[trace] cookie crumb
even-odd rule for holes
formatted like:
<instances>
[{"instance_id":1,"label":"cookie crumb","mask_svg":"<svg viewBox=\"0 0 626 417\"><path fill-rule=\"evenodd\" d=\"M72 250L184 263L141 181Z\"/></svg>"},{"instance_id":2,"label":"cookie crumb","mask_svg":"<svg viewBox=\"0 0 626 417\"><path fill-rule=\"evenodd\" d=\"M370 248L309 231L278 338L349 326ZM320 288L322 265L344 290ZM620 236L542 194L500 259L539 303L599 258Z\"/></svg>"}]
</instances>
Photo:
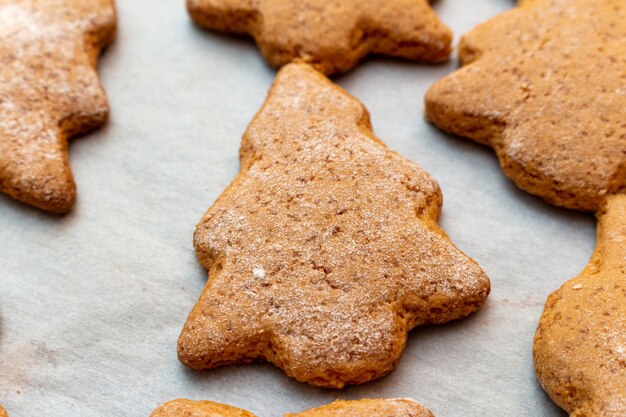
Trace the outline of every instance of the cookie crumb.
<instances>
[{"instance_id":1,"label":"cookie crumb","mask_svg":"<svg viewBox=\"0 0 626 417\"><path fill-rule=\"evenodd\" d=\"M577 284L572 287L575 290L579 290L583 288L583 285L581 284Z\"/></svg>"}]
</instances>

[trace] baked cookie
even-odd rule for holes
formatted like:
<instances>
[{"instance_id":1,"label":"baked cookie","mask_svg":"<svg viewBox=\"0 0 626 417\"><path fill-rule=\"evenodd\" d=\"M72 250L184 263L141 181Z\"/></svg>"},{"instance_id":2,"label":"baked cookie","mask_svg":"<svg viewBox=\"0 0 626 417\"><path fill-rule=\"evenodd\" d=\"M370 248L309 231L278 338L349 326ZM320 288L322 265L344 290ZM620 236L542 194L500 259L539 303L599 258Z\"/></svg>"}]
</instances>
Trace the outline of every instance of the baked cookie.
<instances>
[{"instance_id":1,"label":"baked cookie","mask_svg":"<svg viewBox=\"0 0 626 417\"><path fill-rule=\"evenodd\" d=\"M387 374L397 365L410 329L421 324L441 323L465 317L483 305L491 288L488 278L476 263L456 248L437 224L442 198L438 184L421 168L388 149L372 132L369 116L364 106L307 64L291 64L281 69L264 105L245 133L241 150L241 172L207 212L196 229L194 242L199 261L208 271L208 283L179 337L178 350L180 360L194 370L267 359L296 379L318 386L340 388L348 384L360 384Z\"/></svg>"},{"instance_id":2,"label":"baked cookie","mask_svg":"<svg viewBox=\"0 0 626 417\"><path fill-rule=\"evenodd\" d=\"M274 66L279 67L296 59L305 60L327 74L347 71L356 65L359 60L369 53L382 54L421 62L437 62L446 60L450 54L452 35L450 30L441 23L431 8L428 0L343 0L339 2L312 0L187 0L188 11L195 22L204 27L219 31L250 35L254 37L264 57Z\"/></svg>"},{"instance_id":3,"label":"baked cookie","mask_svg":"<svg viewBox=\"0 0 626 417\"><path fill-rule=\"evenodd\" d=\"M254 414L238 408L222 404L209 401L195 401L184 399L178 399L164 404L160 406L152 413L150 417L256 417Z\"/></svg>"},{"instance_id":4,"label":"baked cookie","mask_svg":"<svg viewBox=\"0 0 626 417\"><path fill-rule=\"evenodd\" d=\"M0 406L0 417L8 417L8 415L2 406Z\"/></svg>"},{"instance_id":5,"label":"baked cookie","mask_svg":"<svg viewBox=\"0 0 626 417\"><path fill-rule=\"evenodd\" d=\"M351 417L434 417L429 411L419 404L411 400L389 399L391 400L377 399L373 400L368 399L357 401L339 401L326 406L296 414L286 414L285 417L330 417L334 416ZM154 411L151 417L255 417L254 415L246 411L233 407L208 401L195 401L180 399L162 405Z\"/></svg>"},{"instance_id":6,"label":"baked cookie","mask_svg":"<svg viewBox=\"0 0 626 417\"><path fill-rule=\"evenodd\" d=\"M26 203L54 213L63 213L70 210L75 200L75 186L68 162L67 139L85 133L99 127L106 121L108 113L107 101L95 69L100 50L111 41L115 31L115 12L112 0L0 0L0 78L0 190Z\"/></svg>"},{"instance_id":7,"label":"baked cookie","mask_svg":"<svg viewBox=\"0 0 626 417\"><path fill-rule=\"evenodd\" d=\"M433 417L432 413L427 409L421 405L411 400L405 399L366 399L357 401L337 401L329 405L296 414L286 414L285 417L387 417Z\"/></svg>"},{"instance_id":8,"label":"baked cookie","mask_svg":"<svg viewBox=\"0 0 626 417\"><path fill-rule=\"evenodd\" d=\"M541 384L555 402L570 413L572 417L626 417L626 194L609 197L605 210L599 216L597 247L589 264L580 276L570 281L549 297L535 337L534 350L535 368Z\"/></svg>"},{"instance_id":9,"label":"baked cookie","mask_svg":"<svg viewBox=\"0 0 626 417\"><path fill-rule=\"evenodd\" d=\"M442 129L494 147L504 171L521 188L554 204L577 209L596 211L602 207L605 196L626 188L626 50L626 3L622 0L526 0L518 8L477 27L462 39L459 54L465 67L436 83L426 94L426 118Z\"/></svg>"}]
</instances>

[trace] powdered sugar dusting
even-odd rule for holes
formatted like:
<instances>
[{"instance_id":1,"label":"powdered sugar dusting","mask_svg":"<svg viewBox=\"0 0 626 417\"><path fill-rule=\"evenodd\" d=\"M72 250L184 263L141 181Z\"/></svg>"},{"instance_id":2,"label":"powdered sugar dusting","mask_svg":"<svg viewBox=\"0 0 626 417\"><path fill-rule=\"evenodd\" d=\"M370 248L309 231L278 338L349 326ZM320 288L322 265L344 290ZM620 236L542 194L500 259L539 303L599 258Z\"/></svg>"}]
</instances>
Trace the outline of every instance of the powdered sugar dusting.
<instances>
[{"instance_id":1,"label":"powdered sugar dusting","mask_svg":"<svg viewBox=\"0 0 626 417\"><path fill-rule=\"evenodd\" d=\"M254 278L261 280L265 279L266 275L266 273L264 269L260 268L257 268L253 269L253 274Z\"/></svg>"},{"instance_id":2,"label":"powdered sugar dusting","mask_svg":"<svg viewBox=\"0 0 626 417\"><path fill-rule=\"evenodd\" d=\"M489 290L489 282L482 269L452 245L435 224L442 199L436 182L420 168L391 151L371 135L368 116L361 104L305 65L290 65L281 71L265 105L248 130L242 145L243 170L236 182L207 213L197 228L195 244L202 264L210 270L210 282L181 335L181 356L189 358L192 366L201 368L224 362L224 356L233 361L262 356L285 368L289 374L315 384L333 386L366 381L390 371L403 350L408 330L418 324L443 322L464 317L484 302Z\"/></svg>"},{"instance_id":3,"label":"powdered sugar dusting","mask_svg":"<svg viewBox=\"0 0 626 417\"><path fill-rule=\"evenodd\" d=\"M105 0L21 0L15 1L1 0L0 5L0 54L4 64L0 71L0 156L0 166L7 177L1 183L4 191L20 196L25 195L27 200L36 199L35 195L43 193L41 187L47 187L50 177L56 177L63 182L70 178L65 151L65 129L75 132L83 131L82 125L96 126L105 120L108 109L107 103L93 66L94 57L114 31L115 19L112 2Z\"/></svg>"}]
</instances>

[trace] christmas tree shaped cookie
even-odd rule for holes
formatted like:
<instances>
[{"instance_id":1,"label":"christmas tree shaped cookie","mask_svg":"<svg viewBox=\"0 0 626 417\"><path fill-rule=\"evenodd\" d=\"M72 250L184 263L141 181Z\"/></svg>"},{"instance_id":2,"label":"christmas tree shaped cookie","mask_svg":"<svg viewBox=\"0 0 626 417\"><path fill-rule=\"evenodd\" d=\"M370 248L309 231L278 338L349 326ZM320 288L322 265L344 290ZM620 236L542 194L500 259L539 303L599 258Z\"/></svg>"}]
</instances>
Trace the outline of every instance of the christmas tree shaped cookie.
<instances>
[{"instance_id":1,"label":"christmas tree shaped cookie","mask_svg":"<svg viewBox=\"0 0 626 417\"><path fill-rule=\"evenodd\" d=\"M75 186L68 162L67 139L88 132L102 125L107 118L108 104L95 70L97 58L102 48L110 42L115 32L115 13L112 0L0 0L0 58L3 63L0 69L0 190L24 202L54 213L63 213L70 210L75 200Z\"/></svg>"},{"instance_id":2,"label":"christmas tree shaped cookie","mask_svg":"<svg viewBox=\"0 0 626 417\"><path fill-rule=\"evenodd\" d=\"M329 405L296 414L286 414L285 417L404 417L434 417L427 409L412 400L398 399L367 399L358 401L338 401ZM208 401L195 401L180 399L165 403L154 411L151 417L255 417L253 414L241 409Z\"/></svg>"},{"instance_id":3,"label":"christmas tree shaped cookie","mask_svg":"<svg viewBox=\"0 0 626 417\"><path fill-rule=\"evenodd\" d=\"M478 309L485 301L490 289L489 279L476 263L456 248L437 225L442 199L437 183L416 165L389 150L371 131L369 116L362 104L306 64L290 64L280 71L264 105L245 133L241 150L241 172L203 217L195 232L195 246L200 262L208 271L208 282L179 339L179 357L186 366L201 369L266 359L296 379L319 386L340 388L348 384L360 384L384 375L397 365L406 342L408 331L419 325L442 323L464 317Z\"/></svg>"},{"instance_id":4,"label":"christmas tree shaped cookie","mask_svg":"<svg viewBox=\"0 0 626 417\"><path fill-rule=\"evenodd\" d=\"M464 37L460 47L460 56L465 66L434 85L426 95L426 117L440 128L491 146L496 150L504 171L519 187L552 203L571 208L596 211L603 205L605 196L626 187L626 34L626 3L622 0L534 0L523 2L518 8L479 26Z\"/></svg>"},{"instance_id":5,"label":"christmas tree shaped cookie","mask_svg":"<svg viewBox=\"0 0 626 417\"><path fill-rule=\"evenodd\" d=\"M576 417L616 417L626 415L626 194L609 197L606 207L599 215L597 246L589 265L580 276L568 282L549 297L536 335L534 349L535 365L540 382L556 403Z\"/></svg>"},{"instance_id":6,"label":"christmas tree shaped cookie","mask_svg":"<svg viewBox=\"0 0 626 417\"><path fill-rule=\"evenodd\" d=\"M274 66L281 66L297 58L308 61L327 74L346 71L355 66L360 59L369 53L381 54L418 61L433 62L446 60L450 54L452 34L448 28L441 23L431 8L428 0L346 0L338 1L300 0L187 0L188 11L196 23L210 29L253 36L266 59Z\"/></svg>"}]
</instances>

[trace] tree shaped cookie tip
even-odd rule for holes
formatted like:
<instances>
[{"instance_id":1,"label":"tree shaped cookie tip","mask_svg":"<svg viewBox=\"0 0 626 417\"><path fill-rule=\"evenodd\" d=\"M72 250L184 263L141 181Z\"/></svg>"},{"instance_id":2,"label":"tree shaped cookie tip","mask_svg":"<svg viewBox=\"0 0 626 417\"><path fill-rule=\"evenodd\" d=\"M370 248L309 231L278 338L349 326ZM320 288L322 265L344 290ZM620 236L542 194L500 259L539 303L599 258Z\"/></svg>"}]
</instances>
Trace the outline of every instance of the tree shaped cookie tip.
<instances>
[{"instance_id":1,"label":"tree shaped cookie tip","mask_svg":"<svg viewBox=\"0 0 626 417\"><path fill-rule=\"evenodd\" d=\"M366 399L357 401L337 401L331 404L311 410L295 414L286 414L285 417L377 417L434 417L426 408L411 400L401 399ZM251 413L241 409L209 401L194 401L183 399L179 399L164 404L156 409L150 417L257 417Z\"/></svg>"},{"instance_id":2,"label":"tree shaped cookie tip","mask_svg":"<svg viewBox=\"0 0 626 417\"><path fill-rule=\"evenodd\" d=\"M359 60L369 53L388 55L417 61L434 62L446 60L450 54L452 35L449 29L441 23L431 8L428 0L345 0L339 1L297 0L186 0L189 12L195 22L204 27L219 31L251 35L256 41L262 53L271 64L278 67L297 59L305 60L327 74L347 71L357 64Z\"/></svg>"},{"instance_id":3,"label":"tree shaped cookie tip","mask_svg":"<svg viewBox=\"0 0 626 417\"><path fill-rule=\"evenodd\" d=\"M556 403L570 413L572 417L616 417L626 415L626 195L610 196L604 210L599 215L597 246L589 265L580 276L568 282L549 297L535 337L534 354L536 371L542 385Z\"/></svg>"},{"instance_id":4,"label":"tree shaped cookie tip","mask_svg":"<svg viewBox=\"0 0 626 417\"><path fill-rule=\"evenodd\" d=\"M626 44L626 3L622 0L531 0L520 3L520 7L484 23L463 37L459 51L464 67L435 84L426 94L426 117L442 129L494 147L504 171L519 187L552 203L571 208L596 211L602 207L605 197L626 187Z\"/></svg>"},{"instance_id":5,"label":"tree shaped cookie tip","mask_svg":"<svg viewBox=\"0 0 626 417\"><path fill-rule=\"evenodd\" d=\"M107 120L108 104L95 70L96 62L101 49L111 41L115 31L115 12L112 0L0 0L0 57L3 63L0 72L0 190L21 201L54 213L63 213L70 210L75 200L75 186L68 162L67 140L71 137L88 132L101 126Z\"/></svg>"},{"instance_id":6,"label":"tree shaped cookie tip","mask_svg":"<svg viewBox=\"0 0 626 417\"><path fill-rule=\"evenodd\" d=\"M241 150L241 172L207 212L195 230L195 245L199 260L208 271L208 281L181 334L178 347L180 360L189 367L200 369L264 359L285 370L286 374L314 385L339 388L349 384L360 384L384 375L397 365L410 329L422 324L441 323L465 317L483 305L491 288L488 278L476 263L456 248L437 224L442 197L437 183L416 165L389 150L371 131L369 116L362 104L306 64L290 64L280 71L264 105L245 133Z\"/></svg>"}]
</instances>

